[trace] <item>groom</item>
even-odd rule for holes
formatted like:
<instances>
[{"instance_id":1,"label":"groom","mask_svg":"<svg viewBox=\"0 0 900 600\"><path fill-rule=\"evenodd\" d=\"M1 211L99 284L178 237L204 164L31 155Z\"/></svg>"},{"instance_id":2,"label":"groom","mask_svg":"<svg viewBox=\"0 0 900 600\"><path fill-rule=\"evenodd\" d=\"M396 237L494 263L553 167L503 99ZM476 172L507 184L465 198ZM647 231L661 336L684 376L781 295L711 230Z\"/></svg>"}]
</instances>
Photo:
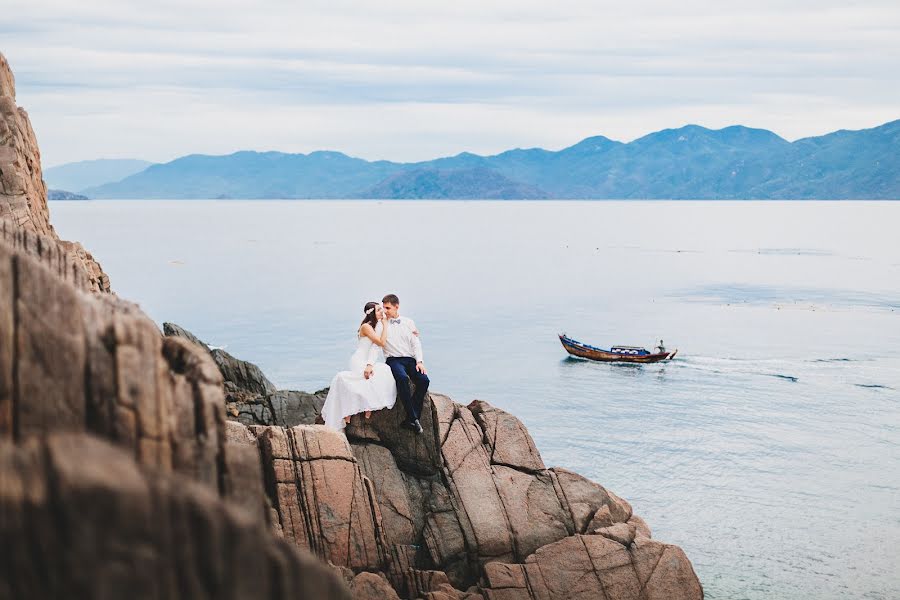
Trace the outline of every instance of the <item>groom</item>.
<instances>
[{"instance_id":1,"label":"groom","mask_svg":"<svg viewBox=\"0 0 900 600\"><path fill-rule=\"evenodd\" d=\"M387 294L382 301L383 307L389 320L388 332L384 347L386 362L391 369L396 382L399 396L405 408L407 417L402 426L419 434L423 432L419 419L424 400L429 384L429 380L423 361L422 348L414 322L410 318L399 316L399 298L393 294ZM410 392L410 379L415 385L415 394ZM381 335L381 329L376 330L377 335Z\"/></svg>"}]
</instances>

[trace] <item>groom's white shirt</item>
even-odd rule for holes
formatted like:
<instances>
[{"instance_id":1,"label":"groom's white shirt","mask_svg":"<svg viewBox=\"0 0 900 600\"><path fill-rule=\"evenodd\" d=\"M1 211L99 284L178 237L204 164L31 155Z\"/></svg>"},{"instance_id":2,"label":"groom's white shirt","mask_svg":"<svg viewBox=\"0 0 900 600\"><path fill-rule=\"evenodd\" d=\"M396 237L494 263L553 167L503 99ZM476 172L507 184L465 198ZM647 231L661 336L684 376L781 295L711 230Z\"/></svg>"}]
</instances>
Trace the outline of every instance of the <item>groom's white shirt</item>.
<instances>
[{"instance_id":1,"label":"groom's white shirt","mask_svg":"<svg viewBox=\"0 0 900 600\"><path fill-rule=\"evenodd\" d=\"M384 351L385 357L414 357L417 362L423 362L423 355L422 346L418 336L413 333L416 329L415 322L407 317L400 316L394 319L389 319L387 338L385 342ZM379 322L376 328L376 335L380 337L384 326Z\"/></svg>"}]
</instances>

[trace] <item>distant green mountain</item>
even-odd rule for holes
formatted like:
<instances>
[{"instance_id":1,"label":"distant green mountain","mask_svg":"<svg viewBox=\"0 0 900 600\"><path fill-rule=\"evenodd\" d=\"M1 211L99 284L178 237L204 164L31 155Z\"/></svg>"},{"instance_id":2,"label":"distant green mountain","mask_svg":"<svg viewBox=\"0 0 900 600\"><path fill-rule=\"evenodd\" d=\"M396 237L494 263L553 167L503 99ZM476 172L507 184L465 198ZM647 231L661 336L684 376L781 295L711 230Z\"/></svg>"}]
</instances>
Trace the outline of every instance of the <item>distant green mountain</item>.
<instances>
[{"instance_id":1,"label":"distant green mountain","mask_svg":"<svg viewBox=\"0 0 900 600\"><path fill-rule=\"evenodd\" d=\"M715 130L693 125L656 132L626 144L600 136L591 137L563 150L516 149L487 157L468 153L418 163L372 162L333 152L303 154L240 152L225 156L192 155L150 167L120 181L82 190L92 198L569 198L604 199L900 199L900 120L862 131L845 131L789 142L769 131L738 126Z\"/></svg>"},{"instance_id":2,"label":"distant green mountain","mask_svg":"<svg viewBox=\"0 0 900 600\"><path fill-rule=\"evenodd\" d=\"M87 188L118 181L143 170L153 163L147 161L134 159L96 159L65 164L45 169L43 175L48 187L64 190L72 190L80 192Z\"/></svg>"}]
</instances>

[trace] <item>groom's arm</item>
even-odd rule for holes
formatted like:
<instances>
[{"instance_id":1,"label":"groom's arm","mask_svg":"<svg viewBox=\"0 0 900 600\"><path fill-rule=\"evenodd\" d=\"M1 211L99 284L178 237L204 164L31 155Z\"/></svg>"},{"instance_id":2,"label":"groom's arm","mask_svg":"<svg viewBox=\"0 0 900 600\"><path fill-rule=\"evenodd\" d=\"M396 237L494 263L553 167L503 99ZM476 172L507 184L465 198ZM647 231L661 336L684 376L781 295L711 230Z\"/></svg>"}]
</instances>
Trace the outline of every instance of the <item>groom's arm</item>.
<instances>
[{"instance_id":1,"label":"groom's arm","mask_svg":"<svg viewBox=\"0 0 900 600\"><path fill-rule=\"evenodd\" d=\"M414 353L415 358L418 364L424 362L423 353L422 347L419 335L413 334L411 337L411 341ZM414 332L418 331L414 323L410 318L409 323L410 329Z\"/></svg>"}]
</instances>

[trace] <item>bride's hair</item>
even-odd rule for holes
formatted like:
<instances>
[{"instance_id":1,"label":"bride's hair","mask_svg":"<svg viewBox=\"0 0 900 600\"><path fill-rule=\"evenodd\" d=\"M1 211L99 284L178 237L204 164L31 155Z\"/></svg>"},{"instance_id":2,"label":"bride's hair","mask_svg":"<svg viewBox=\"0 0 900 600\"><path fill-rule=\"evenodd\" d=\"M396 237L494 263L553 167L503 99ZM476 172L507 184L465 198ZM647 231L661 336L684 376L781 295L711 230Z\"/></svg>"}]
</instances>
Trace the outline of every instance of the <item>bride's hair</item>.
<instances>
[{"instance_id":1,"label":"bride's hair","mask_svg":"<svg viewBox=\"0 0 900 600\"><path fill-rule=\"evenodd\" d=\"M364 309L365 316L360 325L360 330L363 325L368 323L374 329L378 322L376 306L377 307L379 303L373 302L369 302L365 304Z\"/></svg>"}]
</instances>

